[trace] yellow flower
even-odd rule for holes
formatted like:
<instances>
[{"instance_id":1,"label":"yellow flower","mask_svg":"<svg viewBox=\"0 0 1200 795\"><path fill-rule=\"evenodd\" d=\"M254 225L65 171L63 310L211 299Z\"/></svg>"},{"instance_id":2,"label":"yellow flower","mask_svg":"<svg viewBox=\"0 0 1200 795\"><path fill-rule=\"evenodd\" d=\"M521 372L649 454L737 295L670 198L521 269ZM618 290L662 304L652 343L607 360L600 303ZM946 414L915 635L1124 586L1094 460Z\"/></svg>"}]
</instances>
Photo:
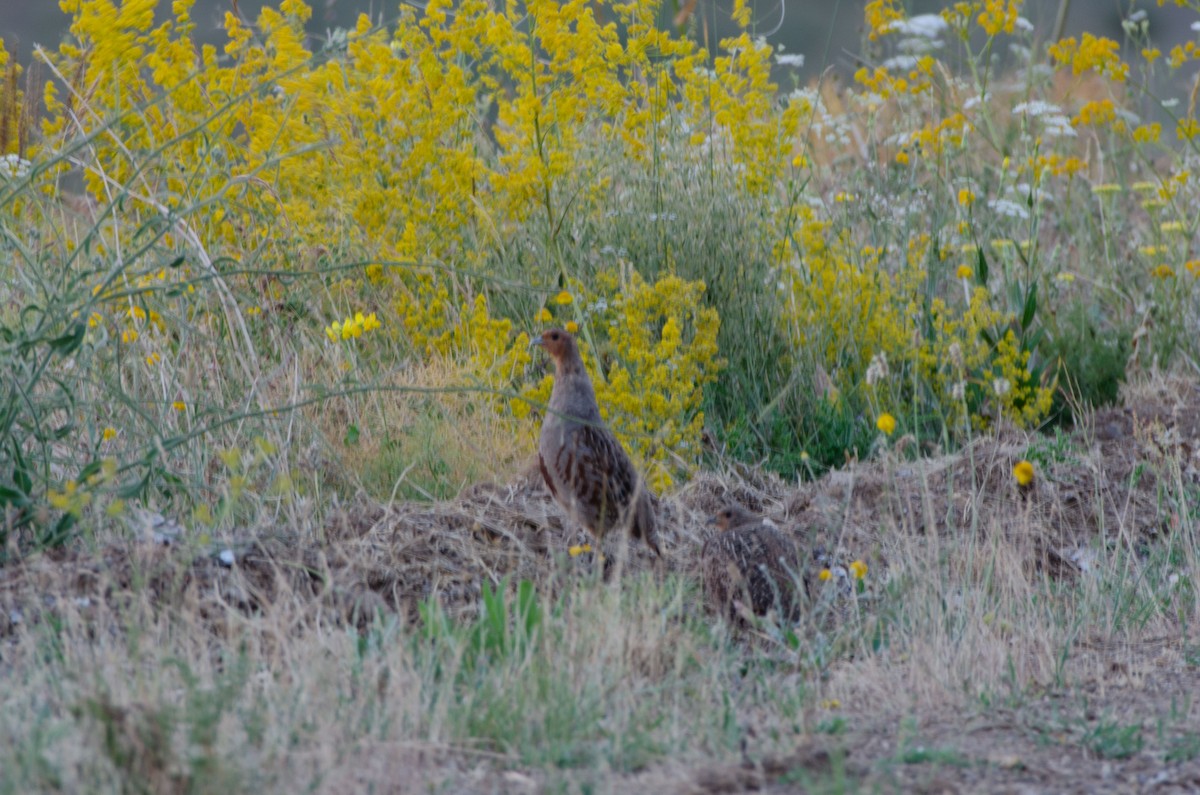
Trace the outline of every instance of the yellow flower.
<instances>
[{"instance_id":1,"label":"yellow flower","mask_svg":"<svg viewBox=\"0 0 1200 795\"><path fill-rule=\"evenodd\" d=\"M910 156L906 151L902 150L896 153L895 157L895 161L899 164L904 165L908 165L910 161Z\"/></svg>"},{"instance_id":2,"label":"yellow flower","mask_svg":"<svg viewBox=\"0 0 1200 795\"><path fill-rule=\"evenodd\" d=\"M565 291L561 292L553 299L556 304L561 305L570 305L573 301L573 296L568 292Z\"/></svg>"},{"instance_id":3,"label":"yellow flower","mask_svg":"<svg viewBox=\"0 0 1200 795\"><path fill-rule=\"evenodd\" d=\"M161 360L160 356L157 352L153 352L144 358L148 366L153 366L158 364Z\"/></svg>"},{"instance_id":4,"label":"yellow flower","mask_svg":"<svg viewBox=\"0 0 1200 795\"><path fill-rule=\"evenodd\" d=\"M864 578L868 570L868 566L861 560L855 560L848 566L851 573L855 578L860 580Z\"/></svg>"},{"instance_id":5,"label":"yellow flower","mask_svg":"<svg viewBox=\"0 0 1200 795\"><path fill-rule=\"evenodd\" d=\"M972 267L966 264L961 264L956 271L956 277L959 279L970 279L973 272Z\"/></svg>"},{"instance_id":6,"label":"yellow flower","mask_svg":"<svg viewBox=\"0 0 1200 795\"><path fill-rule=\"evenodd\" d=\"M126 329L122 334L122 341L127 344L135 342L138 338L139 335L136 329Z\"/></svg>"},{"instance_id":7,"label":"yellow flower","mask_svg":"<svg viewBox=\"0 0 1200 795\"><path fill-rule=\"evenodd\" d=\"M579 325L574 321L570 321L565 324L565 328L569 333L574 334L578 333L579 329Z\"/></svg>"},{"instance_id":8,"label":"yellow flower","mask_svg":"<svg viewBox=\"0 0 1200 795\"><path fill-rule=\"evenodd\" d=\"M1200 259L1188 261L1184 266L1193 276L1200 277Z\"/></svg>"},{"instance_id":9,"label":"yellow flower","mask_svg":"<svg viewBox=\"0 0 1200 795\"><path fill-rule=\"evenodd\" d=\"M976 196L969 188L961 188L958 193L958 203L964 207L969 207L974 203Z\"/></svg>"},{"instance_id":10,"label":"yellow flower","mask_svg":"<svg viewBox=\"0 0 1200 795\"><path fill-rule=\"evenodd\" d=\"M177 400L172 403L172 408L178 412L182 412L186 411L186 405L183 401Z\"/></svg>"},{"instance_id":11,"label":"yellow flower","mask_svg":"<svg viewBox=\"0 0 1200 795\"><path fill-rule=\"evenodd\" d=\"M1160 224L1160 231L1163 233L1182 233L1186 231L1185 226L1182 221L1168 221Z\"/></svg>"},{"instance_id":12,"label":"yellow flower","mask_svg":"<svg viewBox=\"0 0 1200 795\"><path fill-rule=\"evenodd\" d=\"M818 575L819 580L823 582L828 581L832 578L832 571L828 568L823 568Z\"/></svg>"},{"instance_id":13,"label":"yellow flower","mask_svg":"<svg viewBox=\"0 0 1200 795\"><path fill-rule=\"evenodd\" d=\"M552 316L550 312L547 308L543 307L539 311L536 316L536 320L541 323L548 323L552 321Z\"/></svg>"},{"instance_id":14,"label":"yellow flower","mask_svg":"<svg viewBox=\"0 0 1200 795\"><path fill-rule=\"evenodd\" d=\"M1035 472L1033 464L1027 460L1021 460L1012 468L1013 475L1019 486L1024 487L1028 486L1034 480Z\"/></svg>"},{"instance_id":15,"label":"yellow flower","mask_svg":"<svg viewBox=\"0 0 1200 795\"><path fill-rule=\"evenodd\" d=\"M896 419L889 413L883 413L877 420L877 428L886 435L890 435L895 431L896 425Z\"/></svg>"},{"instance_id":16,"label":"yellow flower","mask_svg":"<svg viewBox=\"0 0 1200 795\"><path fill-rule=\"evenodd\" d=\"M586 543L581 545L572 545L568 550L569 557L577 557L584 553L593 551L591 545Z\"/></svg>"},{"instance_id":17,"label":"yellow flower","mask_svg":"<svg viewBox=\"0 0 1200 795\"><path fill-rule=\"evenodd\" d=\"M115 428L111 427L105 427L102 433L102 437L104 441L109 441L117 436L117 432Z\"/></svg>"},{"instance_id":18,"label":"yellow flower","mask_svg":"<svg viewBox=\"0 0 1200 795\"><path fill-rule=\"evenodd\" d=\"M1151 275L1155 278L1160 279L1166 279L1174 276L1174 271L1169 265L1161 264L1151 271Z\"/></svg>"}]
</instances>

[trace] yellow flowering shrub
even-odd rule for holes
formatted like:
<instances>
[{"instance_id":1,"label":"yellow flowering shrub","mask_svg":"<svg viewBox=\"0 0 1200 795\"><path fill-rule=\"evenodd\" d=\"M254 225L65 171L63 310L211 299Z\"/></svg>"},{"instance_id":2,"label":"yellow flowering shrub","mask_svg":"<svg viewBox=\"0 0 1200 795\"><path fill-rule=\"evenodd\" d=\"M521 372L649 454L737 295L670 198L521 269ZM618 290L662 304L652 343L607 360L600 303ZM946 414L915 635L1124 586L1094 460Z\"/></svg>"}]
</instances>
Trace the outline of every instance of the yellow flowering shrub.
<instances>
[{"instance_id":1,"label":"yellow flowering shrub","mask_svg":"<svg viewBox=\"0 0 1200 795\"><path fill-rule=\"evenodd\" d=\"M847 87L827 81L783 93L771 76L784 61L759 35L752 4L734 0L731 32L708 50L697 33L661 29L662 0L431 0L376 28L365 15L314 49L304 29L313 12L300 0L270 2L251 20L228 13L221 44L199 46L188 0L62 0L72 33L47 59L40 140L22 140L20 69L0 47L0 211L13 239L34 228L42 237L15 247L15 257L45 256L83 294L42 331L56 342L83 328L87 354L109 365L142 409L113 415L115 401L97 399L91 436L116 449L167 436L198 437L228 407L211 403L204 345L237 350L223 383L260 389L228 401L274 417L254 356L273 366L288 343L321 360L311 380L364 383L353 367L375 376L391 358L453 374L462 387L487 392L502 425L524 440L537 430L529 406L549 396L549 379L531 385L528 333L555 322L579 336L604 412L661 489L698 462L704 410L716 429L801 445L813 422L796 395L818 364L847 417L894 417L905 434L979 427L998 418L1033 428L1051 410L1056 362L1046 356L1064 307L1104 308L1112 294L1154 307L1143 342L1160 361L1195 337L1177 319L1196 299L1194 213L1200 191L1184 152L1200 134L1193 98L1163 106L1171 120L1135 117L1134 92L1158 71L1176 74L1200 56L1193 42L1162 53L1139 33L1124 45L1088 33L1040 47L1016 0L961 0L916 21L897 0L871 0L865 8L866 65ZM73 205L88 228L80 234L32 199ZM62 511L85 511L61 478L53 494ZM59 181L77 169L88 196L68 200ZM1001 49L1018 60L1012 73L994 74ZM4 294L13 318L36 300ZM938 46L912 47L914 36L939 40ZM1121 312L1084 312L1085 317L1121 318ZM724 357L735 371L718 383Z\"/></svg>"}]
</instances>

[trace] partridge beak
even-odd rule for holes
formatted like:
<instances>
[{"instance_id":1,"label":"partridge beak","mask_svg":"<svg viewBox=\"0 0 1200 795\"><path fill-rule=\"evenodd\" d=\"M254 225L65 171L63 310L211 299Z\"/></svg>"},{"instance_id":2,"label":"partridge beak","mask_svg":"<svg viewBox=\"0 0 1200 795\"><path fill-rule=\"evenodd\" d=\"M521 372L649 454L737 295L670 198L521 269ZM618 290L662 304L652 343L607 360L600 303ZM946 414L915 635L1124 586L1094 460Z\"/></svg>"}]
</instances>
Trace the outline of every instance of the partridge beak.
<instances>
[{"instance_id":1,"label":"partridge beak","mask_svg":"<svg viewBox=\"0 0 1200 795\"><path fill-rule=\"evenodd\" d=\"M714 515L707 520L706 525L713 526L718 523L718 517Z\"/></svg>"},{"instance_id":2,"label":"partridge beak","mask_svg":"<svg viewBox=\"0 0 1200 795\"><path fill-rule=\"evenodd\" d=\"M541 335L537 335L531 340L529 344L529 348L536 346L544 347L544 342Z\"/></svg>"}]
</instances>

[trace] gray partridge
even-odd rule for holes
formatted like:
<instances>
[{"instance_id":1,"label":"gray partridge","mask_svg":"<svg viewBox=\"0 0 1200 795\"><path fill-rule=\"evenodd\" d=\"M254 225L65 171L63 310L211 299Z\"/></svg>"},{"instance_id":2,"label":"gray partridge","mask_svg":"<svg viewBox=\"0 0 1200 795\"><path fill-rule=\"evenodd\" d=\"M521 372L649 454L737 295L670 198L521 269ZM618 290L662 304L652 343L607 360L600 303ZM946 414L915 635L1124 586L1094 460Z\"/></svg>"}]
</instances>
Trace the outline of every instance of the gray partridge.
<instances>
[{"instance_id":1,"label":"gray partridge","mask_svg":"<svg viewBox=\"0 0 1200 795\"><path fill-rule=\"evenodd\" d=\"M799 559L794 545L782 532L738 505L726 505L708 522L717 526L719 531L705 542L701 552L705 598L710 605L731 619L738 619L738 612L735 601L739 600L756 615L763 615L775 608L782 619L791 621L797 619L800 603L796 591L796 583L800 573Z\"/></svg>"},{"instance_id":2,"label":"gray partridge","mask_svg":"<svg viewBox=\"0 0 1200 795\"><path fill-rule=\"evenodd\" d=\"M584 367L575 338L565 330L552 327L530 343L542 346L555 363L555 379L539 442L539 467L549 490L570 516L581 524L600 542L612 529L621 529L642 540L660 557L653 497L618 440L603 423L590 379Z\"/></svg>"}]
</instances>

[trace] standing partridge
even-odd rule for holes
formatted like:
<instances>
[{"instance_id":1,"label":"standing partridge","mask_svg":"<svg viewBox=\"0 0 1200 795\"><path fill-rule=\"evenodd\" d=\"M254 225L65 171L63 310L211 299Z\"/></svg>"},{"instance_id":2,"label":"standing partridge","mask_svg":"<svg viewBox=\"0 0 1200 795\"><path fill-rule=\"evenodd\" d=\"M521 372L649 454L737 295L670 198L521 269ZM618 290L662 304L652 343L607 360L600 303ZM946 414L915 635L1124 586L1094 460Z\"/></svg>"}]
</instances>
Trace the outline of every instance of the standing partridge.
<instances>
[{"instance_id":1,"label":"standing partridge","mask_svg":"<svg viewBox=\"0 0 1200 795\"><path fill-rule=\"evenodd\" d=\"M623 530L644 541L661 558L657 535L654 499L620 443L603 423L590 379L584 367L575 339L564 330L553 327L530 343L542 346L555 363L555 379L539 441L539 466L549 490L570 516L586 528L599 542L613 529Z\"/></svg>"},{"instance_id":2,"label":"standing partridge","mask_svg":"<svg viewBox=\"0 0 1200 795\"><path fill-rule=\"evenodd\" d=\"M796 593L796 579L800 574L799 559L794 545L782 532L740 506L728 505L720 510L708 523L718 526L719 532L706 541L702 549L703 580L706 600L713 607L731 619L738 619L737 600L761 617L774 607L782 619L790 621L797 619L800 603Z\"/></svg>"}]
</instances>

